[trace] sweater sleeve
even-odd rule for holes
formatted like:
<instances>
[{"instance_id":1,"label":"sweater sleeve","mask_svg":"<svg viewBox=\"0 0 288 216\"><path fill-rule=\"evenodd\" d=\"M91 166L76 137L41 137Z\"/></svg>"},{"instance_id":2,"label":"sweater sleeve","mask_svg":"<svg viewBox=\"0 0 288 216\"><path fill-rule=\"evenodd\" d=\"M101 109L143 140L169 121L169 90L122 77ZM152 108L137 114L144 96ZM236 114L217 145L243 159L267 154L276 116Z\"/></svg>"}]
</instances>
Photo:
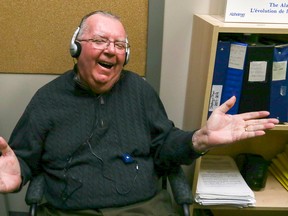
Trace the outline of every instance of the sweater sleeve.
<instances>
[{"instance_id":1,"label":"sweater sleeve","mask_svg":"<svg viewBox=\"0 0 288 216\"><path fill-rule=\"evenodd\" d=\"M192 140L192 136L194 132L190 131L185 131L175 127L173 122L169 119L166 113L164 106L156 92L152 88L146 91L146 105L147 115L149 119L150 127L151 138L152 142L151 151L154 156L155 165L163 170L172 166L185 164L186 165L190 164L201 155L194 151L191 144Z\"/></svg>"},{"instance_id":2,"label":"sweater sleeve","mask_svg":"<svg viewBox=\"0 0 288 216\"><path fill-rule=\"evenodd\" d=\"M37 174L40 170L41 165L40 164L42 149L42 145L44 137L43 132L39 126L39 122L45 122L38 118L38 112L42 109L35 104L35 99L33 98L28 105L25 110L23 114L17 123L12 133L10 138L9 143L11 147L15 153L19 161L21 170L22 182L22 186L26 184L30 179L32 175Z\"/></svg>"}]
</instances>

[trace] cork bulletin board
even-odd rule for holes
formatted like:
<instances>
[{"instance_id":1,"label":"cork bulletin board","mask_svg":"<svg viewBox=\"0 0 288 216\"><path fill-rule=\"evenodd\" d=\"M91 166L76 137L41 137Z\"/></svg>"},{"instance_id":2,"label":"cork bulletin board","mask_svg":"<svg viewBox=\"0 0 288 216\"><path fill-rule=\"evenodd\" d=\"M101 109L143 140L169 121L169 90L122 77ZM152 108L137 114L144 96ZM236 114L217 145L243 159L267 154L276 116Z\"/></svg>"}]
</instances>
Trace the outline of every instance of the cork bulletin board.
<instances>
[{"instance_id":1,"label":"cork bulletin board","mask_svg":"<svg viewBox=\"0 0 288 216\"><path fill-rule=\"evenodd\" d=\"M0 73L22 73L45 74L60 74L72 68L74 63L69 51L69 45L73 34L80 22L83 16L95 10L102 10L109 11L119 16L126 29L131 47L131 54L129 62L125 68L133 71L143 76L145 75L148 20L148 0L80 0L15 0L11 1L5 0L0 0L0 36L1 40L0 51Z\"/></svg>"}]
</instances>

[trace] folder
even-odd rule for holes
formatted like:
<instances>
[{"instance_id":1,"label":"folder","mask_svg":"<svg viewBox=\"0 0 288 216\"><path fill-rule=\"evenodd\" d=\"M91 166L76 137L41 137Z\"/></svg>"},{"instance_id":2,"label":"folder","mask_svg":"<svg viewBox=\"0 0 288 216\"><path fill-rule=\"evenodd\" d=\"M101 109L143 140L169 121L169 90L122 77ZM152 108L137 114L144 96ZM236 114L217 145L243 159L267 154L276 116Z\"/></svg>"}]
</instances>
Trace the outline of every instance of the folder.
<instances>
[{"instance_id":1,"label":"folder","mask_svg":"<svg viewBox=\"0 0 288 216\"><path fill-rule=\"evenodd\" d=\"M226 73L228 66L230 50L230 41L223 41L219 40L217 44L216 54L215 59L214 70L212 84L209 103L208 116L209 117L214 110L220 105L224 82L225 82Z\"/></svg>"},{"instance_id":2,"label":"folder","mask_svg":"<svg viewBox=\"0 0 288 216\"><path fill-rule=\"evenodd\" d=\"M273 45L253 44L247 46L246 58L245 61L243 81L241 94L238 113L251 112L249 111L269 110L270 102L270 90L272 75L272 67L273 63L274 47Z\"/></svg>"},{"instance_id":3,"label":"folder","mask_svg":"<svg viewBox=\"0 0 288 216\"><path fill-rule=\"evenodd\" d=\"M280 122L281 123L288 122L288 76L287 62L288 60L288 44L285 44L276 46L275 45L274 52L273 66L272 75L271 87L270 98L270 117L277 118Z\"/></svg>"},{"instance_id":4,"label":"folder","mask_svg":"<svg viewBox=\"0 0 288 216\"><path fill-rule=\"evenodd\" d=\"M285 177L274 164L271 164L268 169L271 173L279 182L288 192L288 182L286 178Z\"/></svg>"},{"instance_id":5,"label":"folder","mask_svg":"<svg viewBox=\"0 0 288 216\"><path fill-rule=\"evenodd\" d=\"M238 114L239 102L241 94L242 85L244 70L244 65L246 56L247 44L245 43L231 42L228 66L225 79L222 96L221 99L221 104L223 103L231 97L236 95L236 101L234 105L227 113L228 114Z\"/></svg>"},{"instance_id":6,"label":"folder","mask_svg":"<svg viewBox=\"0 0 288 216\"><path fill-rule=\"evenodd\" d=\"M288 160L284 152L277 154L277 158L280 162L285 168L287 171L288 173Z\"/></svg>"},{"instance_id":7,"label":"folder","mask_svg":"<svg viewBox=\"0 0 288 216\"><path fill-rule=\"evenodd\" d=\"M288 182L288 171L277 158L274 158L273 157L272 162L278 169L283 175L286 179Z\"/></svg>"},{"instance_id":8,"label":"folder","mask_svg":"<svg viewBox=\"0 0 288 216\"><path fill-rule=\"evenodd\" d=\"M288 164L287 166L288 160L287 154L288 149L288 145L286 145L285 151L281 153L277 154L277 156L276 157L272 159L272 163L270 165L268 169L279 182L288 190Z\"/></svg>"}]
</instances>

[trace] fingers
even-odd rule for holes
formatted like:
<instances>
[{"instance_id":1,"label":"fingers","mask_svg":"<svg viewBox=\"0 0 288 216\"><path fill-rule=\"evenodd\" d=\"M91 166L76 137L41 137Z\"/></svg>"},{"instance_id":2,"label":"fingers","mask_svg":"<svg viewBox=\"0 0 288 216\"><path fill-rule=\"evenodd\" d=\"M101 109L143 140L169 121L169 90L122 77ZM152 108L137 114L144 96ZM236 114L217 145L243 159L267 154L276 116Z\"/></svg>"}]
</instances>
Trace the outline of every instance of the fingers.
<instances>
[{"instance_id":1,"label":"fingers","mask_svg":"<svg viewBox=\"0 0 288 216\"><path fill-rule=\"evenodd\" d=\"M7 144L8 145L4 138L2 137L0 137L0 148L1 152L5 147L6 149Z\"/></svg>"},{"instance_id":2,"label":"fingers","mask_svg":"<svg viewBox=\"0 0 288 216\"><path fill-rule=\"evenodd\" d=\"M245 138L252 138L265 135L266 134L264 130L259 130L255 131L247 131L246 130L245 135L246 133Z\"/></svg>"},{"instance_id":3,"label":"fingers","mask_svg":"<svg viewBox=\"0 0 288 216\"><path fill-rule=\"evenodd\" d=\"M7 154L9 155L12 150L11 149L6 141L3 137L0 137L0 151L2 155L7 155Z\"/></svg>"},{"instance_id":4,"label":"fingers","mask_svg":"<svg viewBox=\"0 0 288 216\"><path fill-rule=\"evenodd\" d=\"M236 97L234 96L232 96L232 97L219 106L215 111L217 110L223 113L225 113L234 106L234 105L236 101Z\"/></svg>"},{"instance_id":5,"label":"fingers","mask_svg":"<svg viewBox=\"0 0 288 216\"><path fill-rule=\"evenodd\" d=\"M236 114L243 119L245 121L247 121L253 119L260 119L268 117L271 114L267 111L256 111L252 112L248 112L239 114ZM236 97L234 96L231 97L231 98L226 101L220 106L215 110L217 110L223 113L225 113L234 106L234 105L236 101ZM268 118L264 121L266 121L274 124L267 125L268 129L269 128L276 126L274 125L279 123L279 120L275 118ZM263 123L265 122L261 122Z\"/></svg>"},{"instance_id":6,"label":"fingers","mask_svg":"<svg viewBox=\"0 0 288 216\"><path fill-rule=\"evenodd\" d=\"M250 138L264 135L266 130L269 130L274 128L275 126L279 121L276 119L256 119L252 120L249 120L245 121L245 124L243 130L243 134L245 137L246 138Z\"/></svg>"},{"instance_id":7,"label":"fingers","mask_svg":"<svg viewBox=\"0 0 288 216\"><path fill-rule=\"evenodd\" d=\"M251 125L253 126L254 125L266 125L269 126L267 127L272 126L279 123L279 120L274 118L268 118L258 119L254 118L256 119L246 120L245 121L245 126L247 127Z\"/></svg>"},{"instance_id":8,"label":"fingers","mask_svg":"<svg viewBox=\"0 0 288 216\"><path fill-rule=\"evenodd\" d=\"M270 113L267 111L256 111L254 112L249 112L238 114L243 120L255 119L259 119L267 117ZM217 110L223 113L225 113L234 106L234 105L236 101L236 97L234 96L231 97L231 98L226 101L220 106L215 110ZM271 123L278 124L279 122L278 120L274 118L270 118L269 120Z\"/></svg>"},{"instance_id":9,"label":"fingers","mask_svg":"<svg viewBox=\"0 0 288 216\"><path fill-rule=\"evenodd\" d=\"M264 118L268 116L269 116L270 113L267 111L255 111L253 112L247 112L239 114L237 115L239 116L244 120L255 119L259 119Z\"/></svg>"},{"instance_id":10,"label":"fingers","mask_svg":"<svg viewBox=\"0 0 288 216\"><path fill-rule=\"evenodd\" d=\"M279 120L275 118L267 118L265 117L269 116L269 112L265 111L260 111L256 112L252 112L240 114L239 115L245 122L245 126L246 130L250 129L251 128L255 129L255 126L261 127L258 129L263 130L270 129L274 128L276 124L279 124ZM252 126L254 127L251 127Z\"/></svg>"},{"instance_id":11,"label":"fingers","mask_svg":"<svg viewBox=\"0 0 288 216\"><path fill-rule=\"evenodd\" d=\"M247 123L245 127L244 128L245 132L249 132L254 131L264 130L271 129L275 127L275 124L267 121L263 122L261 122L253 124Z\"/></svg>"}]
</instances>

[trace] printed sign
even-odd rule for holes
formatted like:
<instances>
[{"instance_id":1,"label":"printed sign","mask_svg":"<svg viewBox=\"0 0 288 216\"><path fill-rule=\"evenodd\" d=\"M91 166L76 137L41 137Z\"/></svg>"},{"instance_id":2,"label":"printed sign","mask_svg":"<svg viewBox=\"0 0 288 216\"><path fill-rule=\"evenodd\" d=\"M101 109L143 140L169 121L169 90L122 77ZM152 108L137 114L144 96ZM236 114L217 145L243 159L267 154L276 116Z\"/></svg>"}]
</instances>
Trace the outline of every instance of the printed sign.
<instances>
[{"instance_id":1,"label":"printed sign","mask_svg":"<svg viewBox=\"0 0 288 216\"><path fill-rule=\"evenodd\" d=\"M225 22L246 22L267 23L288 23L288 0L227 0L225 14Z\"/></svg>"}]
</instances>

